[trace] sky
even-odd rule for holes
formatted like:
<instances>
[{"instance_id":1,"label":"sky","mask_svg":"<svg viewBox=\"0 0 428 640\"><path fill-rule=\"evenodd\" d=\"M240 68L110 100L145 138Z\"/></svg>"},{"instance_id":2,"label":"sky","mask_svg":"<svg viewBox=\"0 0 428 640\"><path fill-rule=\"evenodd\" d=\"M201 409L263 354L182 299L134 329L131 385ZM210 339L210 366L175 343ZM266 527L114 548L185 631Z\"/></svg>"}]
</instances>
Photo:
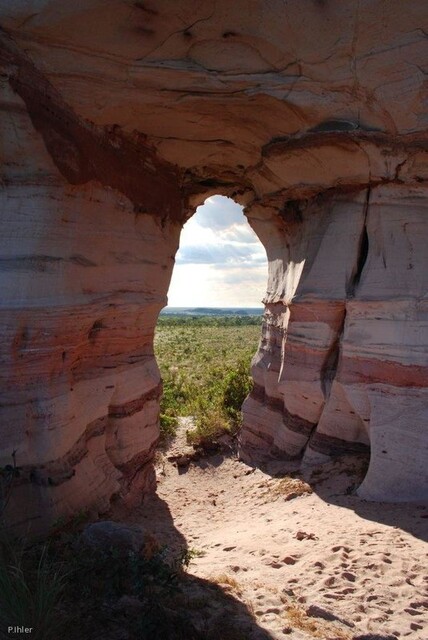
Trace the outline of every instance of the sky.
<instances>
[{"instance_id":1,"label":"sky","mask_svg":"<svg viewBox=\"0 0 428 640\"><path fill-rule=\"evenodd\" d=\"M180 245L168 294L168 305L186 307L261 307L261 301L264 295L267 281L267 262L265 250L242 213L242 207L229 198L220 195L209 197L185 225L181 234Z\"/></svg>"}]
</instances>

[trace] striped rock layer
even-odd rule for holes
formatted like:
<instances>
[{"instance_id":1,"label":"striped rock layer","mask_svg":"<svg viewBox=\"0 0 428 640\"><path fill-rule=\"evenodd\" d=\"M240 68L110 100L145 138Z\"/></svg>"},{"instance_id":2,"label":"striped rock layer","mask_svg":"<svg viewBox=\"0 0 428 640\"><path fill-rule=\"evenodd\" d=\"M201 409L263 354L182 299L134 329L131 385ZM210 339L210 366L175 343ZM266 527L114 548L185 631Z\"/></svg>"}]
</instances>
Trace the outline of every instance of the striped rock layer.
<instances>
[{"instance_id":1,"label":"striped rock layer","mask_svg":"<svg viewBox=\"0 0 428 640\"><path fill-rule=\"evenodd\" d=\"M427 495L427 152L426 72L428 67L426 2L416 1L409 12L402 0L360 0L218 1L86 0L69 4L59 0L3 1L0 10L0 274L1 288L0 311L0 466L10 463L13 450L21 472L7 511L11 522L41 530L58 517L85 508L105 512L116 499L132 505L155 487L152 460L159 432L158 415L161 381L153 353L153 336L158 314L165 303L183 222L213 192L231 196L245 206L245 215L267 249L269 268L262 339L253 363L254 390L244 404L242 456L255 462L265 459L303 460L307 465L344 452L370 451L370 466L359 495L374 500L416 500Z\"/></svg>"}]
</instances>

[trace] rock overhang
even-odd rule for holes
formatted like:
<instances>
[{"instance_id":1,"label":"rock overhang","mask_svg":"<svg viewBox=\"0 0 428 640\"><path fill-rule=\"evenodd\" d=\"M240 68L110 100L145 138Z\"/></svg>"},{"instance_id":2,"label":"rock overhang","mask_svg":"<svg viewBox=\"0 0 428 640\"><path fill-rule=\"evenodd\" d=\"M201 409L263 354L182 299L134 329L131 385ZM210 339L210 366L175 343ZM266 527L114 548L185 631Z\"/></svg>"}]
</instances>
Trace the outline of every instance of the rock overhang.
<instances>
[{"instance_id":1,"label":"rock overhang","mask_svg":"<svg viewBox=\"0 0 428 640\"><path fill-rule=\"evenodd\" d=\"M149 2L86 0L72 6L39 0L23 4L7 2L1 18L3 108L8 139L2 176L8 225L3 275L8 278L3 313L7 330L5 372L15 371L16 389L6 387L5 415L23 440L35 429L35 445L26 444L26 465L50 464L61 480L55 486L54 510L70 509L81 500L105 505L111 495L135 495L153 485L148 469L156 436L156 408L159 378L151 346L156 315L164 303L181 225L207 196L217 193L231 196L245 206L245 213L264 244L270 261L263 340L253 367L256 389L245 405L244 446L249 455L303 456L308 463L331 453L376 445L364 490L366 496L403 499L423 494L425 445L420 445L414 466L396 461L406 429L418 444L424 440L426 262L422 238L426 237L427 117L424 108L427 52L424 2L403 13L403 3L396 0L385 10L382 2L238 2ZM406 491L380 487L393 466ZM10 240L23 234L19 257ZM25 370L47 377L35 385ZM80 330L62 319L73 312ZM40 342L44 323L51 338ZM52 454L48 461L41 452L44 445ZM391 437L391 448L378 444ZM126 393L126 374L133 393ZM10 443L17 442L8 426ZM20 409L10 409L19 397ZM47 307L38 309L38 296Z\"/></svg>"}]
</instances>

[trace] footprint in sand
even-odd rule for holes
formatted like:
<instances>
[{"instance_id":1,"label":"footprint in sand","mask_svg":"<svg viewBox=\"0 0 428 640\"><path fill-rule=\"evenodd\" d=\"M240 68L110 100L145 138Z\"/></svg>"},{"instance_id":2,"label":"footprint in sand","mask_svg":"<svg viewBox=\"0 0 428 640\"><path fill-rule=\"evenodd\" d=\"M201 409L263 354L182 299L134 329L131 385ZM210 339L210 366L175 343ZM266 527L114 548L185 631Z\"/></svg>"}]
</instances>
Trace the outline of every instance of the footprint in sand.
<instances>
[{"instance_id":1,"label":"footprint in sand","mask_svg":"<svg viewBox=\"0 0 428 640\"><path fill-rule=\"evenodd\" d=\"M276 558L271 557L267 557L262 560L262 563L267 566L269 566L275 568L281 568L282 566L282 564L278 563Z\"/></svg>"},{"instance_id":2,"label":"footprint in sand","mask_svg":"<svg viewBox=\"0 0 428 640\"><path fill-rule=\"evenodd\" d=\"M334 547L333 546L332 551L335 553L343 549L344 552L346 553L350 553L351 551L352 550L348 547L342 546L343 545L339 545Z\"/></svg>"},{"instance_id":3,"label":"footprint in sand","mask_svg":"<svg viewBox=\"0 0 428 640\"><path fill-rule=\"evenodd\" d=\"M339 593L343 594L344 595L348 595L355 592L356 590L355 588L347 587L349 588L342 589Z\"/></svg>"},{"instance_id":4,"label":"footprint in sand","mask_svg":"<svg viewBox=\"0 0 428 640\"><path fill-rule=\"evenodd\" d=\"M428 610L428 600L423 600L425 601L417 602L411 602L408 606L414 609L419 609Z\"/></svg>"},{"instance_id":5,"label":"footprint in sand","mask_svg":"<svg viewBox=\"0 0 428 640\"><path fill-rule=\"evenodd\" d=\"M265 613L268 614L273 614L278 615L280 613L280 609L276 607L271 607L267 609Z\"/></svg>"},{"instance_id":6,"label":"footprint in sand","mask_svg":"<svg viewBox=\"0 0 428 640\"><path fill-rule=\"evenodd\" d=\"M343 578L351 582L355 582L356 580L356 576L350 572L343 572L342 575Z\"/></svg>"},{"instance_id":7,"label":"footprint in sand","mask_svg":"<svg viewBox=\"0 0 428 640\"><path fill-rule=\"evenodd\" d=\"M293 565L297 562L298 558L295 556L288 556L284 558L283 558L282 562L287 565Z\"/></svg>"}]
</instances>

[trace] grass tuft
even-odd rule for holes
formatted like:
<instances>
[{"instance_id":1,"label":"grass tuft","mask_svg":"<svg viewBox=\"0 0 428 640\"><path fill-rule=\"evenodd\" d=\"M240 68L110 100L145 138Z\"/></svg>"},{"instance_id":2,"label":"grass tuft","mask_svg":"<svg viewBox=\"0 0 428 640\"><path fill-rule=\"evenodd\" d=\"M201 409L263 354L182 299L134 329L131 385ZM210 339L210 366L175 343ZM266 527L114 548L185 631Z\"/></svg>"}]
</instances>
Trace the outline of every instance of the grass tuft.
<instances>
[{"instance_id":1,"label":"grass tuft","mask_svg":"<svg viewBox=\"0 0 428 640\"><path fill-rule=\"evenodd\" d=\"M238 595L242 595L242 590L238 581L234 577L225 573L215 576L211 577L210 581L221 586L226 589L225 590L234 592Z\"/></svg>"},{"instance_id":2,"label":"grass tuft","mask_svg":"<svg viewBox=\"0 0 428 640\"><path fill-rule=\"evenodd\" d=\"M310 636L314 638L320 638L323 640L330 638L337 640L351 640L351 636L350 633L342 629L336 624L332 622L326 622L323 620L315 619L307 615L306 610L295 603L290 603L287 607L286 612L287 622L295 629L302 631Z\"/></svg>"},{"instance_id":3,"label":"grass tuft","mask_svg":"<svg viewBox=\"0 0 428 640\"><path fill-rule=\"evenodd\" d=\"M282 479L271 489L271 493L275 496L282 497L286 500L305 495L308 495L314 493L311 487L308 483L298 478L286 477Z\"/></svg>"},{"instance_id":4,"label":"grass tuft","mask_svg":"<svg viewBox=\"0 0 428 640\"><path fill-rule=\"evenodd\" d=\"M60 624L59 606L64 594L67 576L61 565L50 558L49 544L27 549L23 543L17 544L2 540L0 547L0 637L9 637L7 630L8 626L24 626L33 628L31 637L37 640L47 640L57 638ZM16 638L27 637L28 634L14 634Z\"/></svg>"}]
</instances>

